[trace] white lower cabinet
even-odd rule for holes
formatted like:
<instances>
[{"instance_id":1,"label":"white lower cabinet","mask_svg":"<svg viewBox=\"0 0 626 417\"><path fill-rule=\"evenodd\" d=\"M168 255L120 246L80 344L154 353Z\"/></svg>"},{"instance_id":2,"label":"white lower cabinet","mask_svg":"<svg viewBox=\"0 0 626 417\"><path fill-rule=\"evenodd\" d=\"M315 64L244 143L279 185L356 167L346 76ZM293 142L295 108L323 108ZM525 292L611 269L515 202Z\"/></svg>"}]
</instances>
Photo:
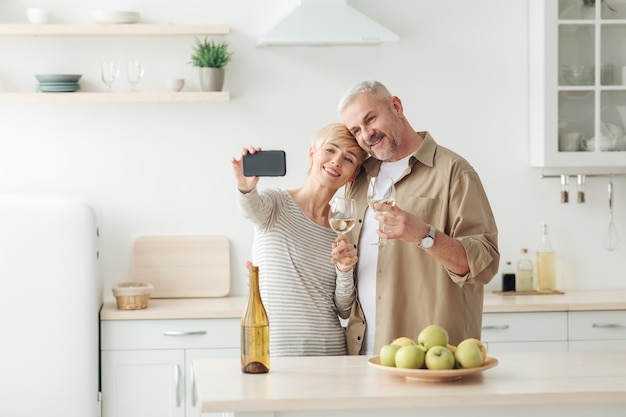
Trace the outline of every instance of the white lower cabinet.
<instances>
[{"instance_id":1,"label":"white lower cabinet","mask_svg":"<svg viewBox=\"0 0 626 417\"><path fill-rule=\"evenodd\" d=\"M101 322L101 337L102 417L199 417L201 413L196 392L192 366L193 360L202 358L237 357L240 352L240 319L192 319L188 320L113 320ZM212 414L202 414L208 417Z\"/></svg>"},{"instance_id":2,"label":"white lower cabinet","mask_svg":"<svg viewBox=\"0 0 626 417\"><path fill-rule=\"evenodd\" d=\"M626 310L609 310L605 311L534 312L524 313L484 313L481 340L485 343L489 353L543 351L585 351L596 350L601 351L626 349Z\"/></svg>"},{"instance_id":3,"label":"white lower cabinet","mask_svg":"<svg viewBox=\"0 0 626 417\"><path fill-rule=\"evenodd\" d=\"M626 350L626 311L579 311L569 313L569 350L573 351L592 350Z\"/></svg>"},{"instance_id":4,"label":"white lower cabinet","mask_svg":"<svg viewBox=\"0 0 626 417\"><path fill-rule=\"evenodd\" d=\"M485 343L489 353L544 351L568 351L568 321L567 312L531 312L529 313L484 313L481 340Z\"/></svg>"},{"instance_id":5,"label":"white lower cabinet","mask_svg":"<svg viewBox=\"0 0 626 417\"><path fill-rule=\"evenodd\" d=\"M102 351L102 400L103 416L110 417L154 416L185 417L185 407L182 396L183 391L184 350L138 350L136 351Z\"/></svg>"}]
</instances>

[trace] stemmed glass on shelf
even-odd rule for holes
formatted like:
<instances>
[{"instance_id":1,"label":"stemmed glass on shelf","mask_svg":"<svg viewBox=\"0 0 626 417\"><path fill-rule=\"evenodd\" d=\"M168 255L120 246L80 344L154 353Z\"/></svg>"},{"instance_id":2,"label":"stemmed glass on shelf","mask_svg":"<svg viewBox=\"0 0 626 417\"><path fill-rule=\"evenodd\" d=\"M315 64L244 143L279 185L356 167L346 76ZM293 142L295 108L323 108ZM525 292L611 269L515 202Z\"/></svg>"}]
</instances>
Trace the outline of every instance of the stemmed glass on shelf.
<instances>
[{"instance_id":1,"label":"stemmed glass on shelf","mask_svg":"<svg viewBox=\"0 0 626 417\"><path fill-rule=\"evenodd\" d=\"M128 67L127 78L131 86L131 91L136 91L136 87L140 80L144 74L144 67L140 62L136 61L128 61Z\"/></svg>"},{"instance_id":2,"label":"stemmed glass on shelf","mask_svg":"<svg viewBox=\"0 0 626 417\"><path fill-rule=\"evenodd\" d=\"M348 233L354 226L356 222L356 202L354 199L350 199L339 197L335 197L331 200L328 218L330 227L339 235Z\"/></svg>"},{"instance_id":3,"label":"stemmed glass on shelf","mask_svg":"<svg viewBox=\"0 0 626 417\"><path fill-rule=\"evenodd\" d=\"M112 90L112 85L119 75L120 70L117 64L113 61L102 61L102 71L101 75L103 83L107 86L107 89L110 93Z\"/></svg>"},{"instance_id":4,"label":"stemmed glass on shelf","mask_svg":"<svg viewBox=\"0 0 626 417\"><path fill-rule=\"evenodd\" d=\"M382 203L394 205L395 203L395 188L393 178L387 177L373 177L370 179L367 196L368 205L376 214L383 215L387 215L386 212L375 210L374 205L378 203ZM379 237L378 242L372 243L380 246L384 246L388 244L393 244L392 242L388 242L385 238ZM379 221L379 229L384 232L384 225Z\"/></svg>"}]
</instances>

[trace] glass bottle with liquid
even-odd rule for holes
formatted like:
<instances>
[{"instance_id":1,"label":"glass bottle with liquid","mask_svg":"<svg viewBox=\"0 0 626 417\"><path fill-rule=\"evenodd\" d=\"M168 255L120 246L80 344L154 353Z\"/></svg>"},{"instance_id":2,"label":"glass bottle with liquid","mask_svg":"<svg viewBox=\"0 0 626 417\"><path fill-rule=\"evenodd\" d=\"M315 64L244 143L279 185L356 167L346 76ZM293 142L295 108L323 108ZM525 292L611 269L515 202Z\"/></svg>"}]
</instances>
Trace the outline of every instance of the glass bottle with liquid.
<instances>
[{"instance_id":1,"label":"glass bottle with liquid","mask_svg":"<svg viewBox=\"0 0 626 417\"><path fill-rule=\"evenodd\" d=\"M552 248L548 235L548 227L545 223L541 225L541 237L537 248L536 255L537 276L536 279L536 290L539 292L553 292L555 289L555 254Z\"/></svg>"},{"instance_id":2,"label":"glass bottle with liquid","mask_svg":"<svg viewBox=\"0 0 626 417\"><path fill-rule=\"evenodd\" d=\"M242 372L254 374L268 373L270 368L269 341L269 320L261 298L259 287L258 266L251 266L249 270L249 290L248 301L242 317L241 328L241 362Z\"/></svg>"},{"instance_id":3,"label":"glass bottle with liquid","mask_svg":"<svg viewBox=\"0 0 626 417\"><path fill-rule=\"evenodd\" d=\"M517 264L516 277L516 291L523 292L528 292L533 290L533 274L534 266L532 260L528 257L528 248L522 248L521 250L522 256L519 260Z\"/></svg>"},{"instance_id":4,"label":"glass bottle with liquid","mask_svg":"<svg viewBox=\"0 0 626 417\"><path fill-rule=\"evenodd\" d=\"M516 277L514 272L510 261L507 261L505 268L502 274L502 292L516 292Z\"/></svg>"}]
</instances>

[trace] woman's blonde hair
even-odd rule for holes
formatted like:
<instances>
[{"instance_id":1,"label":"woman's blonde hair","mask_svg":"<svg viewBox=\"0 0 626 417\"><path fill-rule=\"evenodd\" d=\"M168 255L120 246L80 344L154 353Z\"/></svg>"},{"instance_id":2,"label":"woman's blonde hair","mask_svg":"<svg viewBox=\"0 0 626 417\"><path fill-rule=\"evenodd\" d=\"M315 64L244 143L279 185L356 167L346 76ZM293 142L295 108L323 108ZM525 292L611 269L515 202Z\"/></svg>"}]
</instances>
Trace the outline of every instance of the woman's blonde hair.
<instances>
[{"instance_id":1,"label":"woman's blonde hair","mask_svg":"<svg viewBox=\"0 0 626 417\"><path fill-rule=\"evenodd\" d=\"M357 170L369 155L360 147L354 137L342 123L331 123L320 129L313 138L312 143L312 148L316 151L318 150L327 144L332 144L350 151L354 153L358 159L357 164Z\"/></svg>"}]
</instances>

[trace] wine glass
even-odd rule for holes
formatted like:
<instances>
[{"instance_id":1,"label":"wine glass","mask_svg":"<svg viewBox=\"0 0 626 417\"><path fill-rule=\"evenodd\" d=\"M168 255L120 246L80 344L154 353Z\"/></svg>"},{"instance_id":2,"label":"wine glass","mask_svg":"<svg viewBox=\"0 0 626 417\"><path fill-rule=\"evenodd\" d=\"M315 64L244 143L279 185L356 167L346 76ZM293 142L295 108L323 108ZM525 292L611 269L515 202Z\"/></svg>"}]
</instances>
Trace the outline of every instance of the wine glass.
<instances>
[{"instance_id":1,"label":"wine glass","mask_svg":"<svg viewBox=\"0 0 626 417\"><path fill-rule=\"evenodd\" d=\"M347 234L354 226L356 222L356 202L354 199L350 199L339 197L334 197L330 204L330 210L328 216L330 227L339 235Z\"/></svg>"},{"instance_id":2,"label":"wine glass","mask_svg":"<svg viewBox=\"0 0 626 417\"><path fill-rule=\"evenodd\" d=\"M144 74L144 67L140 62L136 61L129 61L128 64L127 78L131 86L131 91L135 91L136 86Z\"/></svg>"},{"instance_id":3,"label":"wine glass","mask_svg":"<svg viewBox=\"0 0 626 417\"><path fill-rule=\"evenodd\" d=\"M368 205L376 214L383 215L387 215L386 212L375 210L374 205L378 203L395 204L395 188L393 178L387 177L373 177L370 179L367 196ZM380 237L378 242L372 243L381 246L394 243L388 242L385 238ZM384 225L379 222L379 227L381 231L384 231Z\"/></svg>"},{"instance_id":4,"label":"wine glass","mask_svg":"<svg viewBox=\"0 0 626 417\"><path fill-rule=\"evenodd\" d=\"M106 85L109 92L112 91L112 85L119 75L120 70L118 66L115 62L111 61L103 61L102 64L102 75L101 75L103 83Z\"/></svg>"}]
</instances>

